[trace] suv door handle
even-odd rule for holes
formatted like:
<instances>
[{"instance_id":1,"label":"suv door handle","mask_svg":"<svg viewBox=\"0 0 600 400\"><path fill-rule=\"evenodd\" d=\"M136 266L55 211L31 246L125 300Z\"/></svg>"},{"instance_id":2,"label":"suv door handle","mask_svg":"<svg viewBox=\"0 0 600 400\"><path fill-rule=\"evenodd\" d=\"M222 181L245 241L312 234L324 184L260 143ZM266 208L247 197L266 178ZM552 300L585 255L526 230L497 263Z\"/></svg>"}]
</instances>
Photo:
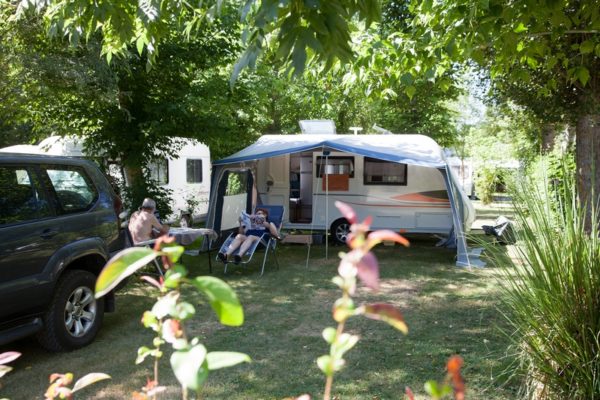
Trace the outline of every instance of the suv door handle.
<instances>
[{"instance_id":1,"label":"suv door handle","mask_svg":"<svg viewBox=\"0 0 600 400\"><path fill-rule=\"evenodd\" d=\"M49 239L51 238L60 232L58 230L46 229L40 234L40 238Z\"/></svg>"}]
</instances>

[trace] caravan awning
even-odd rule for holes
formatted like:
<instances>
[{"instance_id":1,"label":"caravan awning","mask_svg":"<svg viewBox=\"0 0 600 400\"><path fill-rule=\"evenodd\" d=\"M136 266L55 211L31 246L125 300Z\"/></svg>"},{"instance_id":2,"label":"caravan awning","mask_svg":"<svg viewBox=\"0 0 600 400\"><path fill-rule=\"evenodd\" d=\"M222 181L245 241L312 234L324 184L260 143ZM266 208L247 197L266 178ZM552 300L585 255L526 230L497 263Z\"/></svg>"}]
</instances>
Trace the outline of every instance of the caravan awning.
<instances>
[{"instance_id":1,"label":"caravan awning","mask_svg":"<svg viewBox=\"0 0 600 400\"><path fill-rule=\"evenodd\" d=\"M442 150L434 140L426 136L413 134L389 135L302 135L263 135L255 143L236 153L223 159L213 162L213 165L222 165L261 159L316 149L324 149L347 152L388 161L416 165L439 168L444 168L446 164Z\"/></svg>"}]
</instances>

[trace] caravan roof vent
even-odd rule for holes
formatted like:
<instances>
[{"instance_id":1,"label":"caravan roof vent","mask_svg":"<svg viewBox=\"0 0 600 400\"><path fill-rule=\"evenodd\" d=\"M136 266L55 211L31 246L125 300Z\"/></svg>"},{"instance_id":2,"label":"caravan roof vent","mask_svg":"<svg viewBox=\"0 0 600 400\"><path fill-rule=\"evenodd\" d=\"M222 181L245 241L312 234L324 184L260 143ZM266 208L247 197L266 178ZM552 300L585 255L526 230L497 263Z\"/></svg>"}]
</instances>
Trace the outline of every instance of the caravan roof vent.
<instances>
[{"instance_id":1,"label":"caravan roof vent","mask_svg":"<svg viewBox=\"0 0 600 400\"><path fill-rule=\"evenodd\" d=\"M301 130L302 134L336 134L336 130L334 121L330 120L300 120L299 123Z\"/></svg>"}]
</instances>

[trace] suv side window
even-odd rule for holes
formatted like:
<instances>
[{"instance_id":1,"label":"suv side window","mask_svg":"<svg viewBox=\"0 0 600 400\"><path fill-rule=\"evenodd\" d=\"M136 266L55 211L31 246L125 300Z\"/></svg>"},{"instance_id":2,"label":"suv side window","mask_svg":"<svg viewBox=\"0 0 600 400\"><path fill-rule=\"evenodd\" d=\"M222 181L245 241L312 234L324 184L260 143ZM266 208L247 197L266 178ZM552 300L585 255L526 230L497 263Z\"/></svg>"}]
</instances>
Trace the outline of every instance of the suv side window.
<instances>
[{"instance_id":1,"label":"suv side window","mask_svg":"<svg viewBox=\"0 0 600 400\"><path fill-rule=\"evenodd\" d=\"M82 169L75 167L46 167L45 171L56 194L59 207L63 213L71 213L85 211L91 208L98 198L98 192L88 176Z\"/></svg>"},{"instance_id":2,"label":"suv side window","mask_svg":"<svg viewBox=\"0 0 600 400\"><path fill-rule=\"evenodd\" d=\"M0 225L23 222L51 216L52 214L48 203L44 198L34 180L30 170L26 167L8 166L0 166Z\"/></svg>"}]
</instances>

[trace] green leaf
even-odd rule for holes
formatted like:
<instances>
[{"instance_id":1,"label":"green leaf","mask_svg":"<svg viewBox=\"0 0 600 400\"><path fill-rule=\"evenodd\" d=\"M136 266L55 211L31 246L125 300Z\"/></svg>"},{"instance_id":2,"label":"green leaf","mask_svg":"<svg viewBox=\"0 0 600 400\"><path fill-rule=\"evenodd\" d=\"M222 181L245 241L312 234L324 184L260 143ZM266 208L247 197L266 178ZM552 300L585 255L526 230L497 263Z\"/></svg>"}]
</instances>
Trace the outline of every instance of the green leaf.
<instances>
[{"instance_id":1,"label":"green leaf","mask_svg":"<svg viewBox=\"0 0 600 400\"><path fill-rule=\"evenodd\" d=\"M189 349L176 351L171 356L170 360L171 366L176 377L181 385L189 389L196 391L200 389L202 384L208 376L208 369L205 361L207 353L206 348L201 344L197 344Z\"/></svg>"},{"instance_id":2,"label":"green leaf","mask_svg":"<svg viewBox=\"0 0 600 400\"><path fill-rule=\"evenodd\" d=\"M337 357L340 358L348 351L354 347L359 340L358 336L346 333L342 333L338 338L335 344L335 352Z\"/></svg>"},{"instance_id":3,"label":"green leaf","mask_svg":"<svg viewBox=\"0 0 600 400\"><path fill-rule=\"evenodd\" d=\"M292 65L294 69L294 75L301 75L304 70L307 56L305 46L305 41L297 40L294 46L294 49L292 53Z\"/></svg>"},{"instance_id":4,"label":"green leaf","mask_svg":"<svg viewBox=\"0 0 600 400\"><path fill-rule=\"evenodd\" d=\"M164 285L167 288L174 289L178 287L182 280L187 274L187 270L183 266L179 265L175 265L174 267L168 270L165 276Z\"/></svg>"},{"instance_id":5,"label":"green leaf","mask_svg":"<svg viewBox=\"0 0 600 400\"><path fill-rule=\"evenodd\" d=\"M527 31L529 29L521 22L516 26L513 31L516 33L519 33Z\"/></svg>"},{"instance_id":6,"label":"green leaf","mask_svg":"<svg viewBox=\"0 0 600 400\"><path fill-rule=\"evenodd\" d=\"M143 49L144 49L145 41L143 36L139 36L137 40L136 41L136 47L139 55L142 55Z\"/></svg>"},{"instance_id":7,"label":"green leaf","mask_svg":"<svg viewBox=\"0 0 600 400\"><path fill-rule=\"evenodd\" d=\"M401 76L400 81L403 85L408 86L413 84L414 80L414 78L411 73L407 72Z\"/></svg>"},{"instance_id":8,"label":"green leaf","mask_svg":"<svg viewBox=\"0 0 600 400\"><path fill-rule=\"evenodd\" d=\"M141 364L146 358L152 354L153 350L149 348L146 346L140 346L142 347L138 348L136 361L134 362L137 364Z\"/></svg>"},{"instance_id":9,"label":"green leaf","mask_svg":"<svg viewBox=\"0 0 600 400\"><path fill-rule=\"evenodd\" d=\"M209 370L214 370L231 367L241 363L246 362L250 363L251 361L250 357L244 353L234 352L209 352L206 357Z\"/></svg>"},{"instance_id":10,"label":"green leaf","mask_svg":"<svg viewBox=\"0 0 600 400\"><path fill-rule=\"evenodd\" d=\"M580 44L579 49L580 53L583 54L588 54L593 52L594 50L595 45L593 41L589 40L586 40Z\"/></svg>"},{"instance_id":11,"label":"green leaf","mask_svg":"<svg viewBox=\"0 0 600 400\"><path fill-rule=\"evenodd\" d=\"M243 309L235 293L228 284L217 278L206 276L202 276L194 278L191 282L195 287L206 295L209 300L211 306L217 315L222 324L232 326L239 326L243 324L244 318Z\"/></svg>"},{"instance_id":12,"label":"green leaf","mask_svg":"<svg viewBox=\"0 0 600 400\"><path fill-rule=\"evenodd\" d=\"M6 374L12 370L14 368L4 365L0 365L0 377L4 376Z\"/></svg>"},{"instance_id":13,"label":"green leaf","mask_svg":"<svg viewBox=\"0 0 600 400\"><path fill-rule=\"evenodd\" d=\"M429 380L424 384L424 388L427 393L431 396L435 398L441 398L441 392L439 389L438 384L437 382L433 380Z\"/></svg>"},{"instance_id":14,"label":"green leaf","mask_svg":"<svg viewBox=\"0 0 600 400\"><path fill-rule=\"evenodd\" d=\"M177 245L173 245L175 246L168 246L161 248L161 252L165 254L174 262L178 262L178 261L183 253L184 253L185 249L183 246Z\"/></svg>"},{"instance_id":15,"label":"green leaf","mask_svg":"<svg viewBox=\"0 0 600 400\"><path fill-rule=\"evenodd\" d=\"M331 356L327 355L323 355L317 359L317 365L326 376L332 376L335 371L334 370L333 365L331 361Z\"/></svg>"},{"instance_id":16,"label":"green leaf","mask_svg":"<svg viewBox=\"0 0 600 400\"><path fill-rule=\"evenodd\" d=\"M79 379L75 384L71 392L73 393L102 380L111 379L111 376L103 373L90 373Z\"/></svg>"},{"instance_id":17,"label":"green leaf","mask_svg":"<svg viewBox=\"0 0 600 400\"><path fill-rule=\"evenodd\" d=\"M172 315L173 317L183 321L192 317L195 315L195 309L193 305L189 303L185 302L181 302L176 305L174 314Z\"/></svg>"},{"instance_id":18,"label":"green leaf","mask_svg":"<svg viewBox=\"0 0 600 400\"><path fill-rule=\"evenodd\" d=\"M404 91L407 96L412 100L417 90L415 86L411 85L409 86L407 86Z\"/></svg>"},{"instance_id":19,"label":"green leaf","mask_svg":"<svg viewBox=\"0 0 600 400\"><path fill-rule=\"evenodd\" d=\"M152 309L152 313L156 318L161 319L169 315L173 316L176 312L176 308L177 302L179 295L177 292L170 292L163 297L158 300L154 305Z\"/></svg>"},{"instance_id":20,"label":"green leaf","mask_svg":"<svg viewBox=\"0 0 600 400\"><path fill-rule=\"evenodd\" d=\"M158 320L155 315L151 312L149 311L145 311L142 317L142 324L147 328L151 328L156 331L158 330Z\"/></svg>"},{"instance_id":21,"label":"green leaf","mask_svg":"<svg viewBox=\"0 0 600 400\"><path fill-rule=\"evenodd\" d=\"M158 253L149 248L139 247L131 247L120 252L109 260L97 279L95 288L96 298L100 298L106 294L119 284L124 279L154 260L157 257Z\"/></svg>"},{"instance_id":22,"label":"green leaf","mask_svg":"<svg viewBox=\"0 0 600 400\"><path fill-rule=\"evenodd\" d=\"M331 327L328 327L323 330L322 335L326 342L330 344L332 344L334 342L336 335L336 329Z\"/></svg>"},{"instance_id":23,"label":"green leaf","mask_svg":"<svg viewBox=\"0 0 600 400\"><path fill-rule=\"evenodd\" d=\"M586 86L590 78L590 74L588 69L586 67L580 66L575 69L575 74L576 78L580 81L583 86Z\"/></svg>"}]
</instances>

